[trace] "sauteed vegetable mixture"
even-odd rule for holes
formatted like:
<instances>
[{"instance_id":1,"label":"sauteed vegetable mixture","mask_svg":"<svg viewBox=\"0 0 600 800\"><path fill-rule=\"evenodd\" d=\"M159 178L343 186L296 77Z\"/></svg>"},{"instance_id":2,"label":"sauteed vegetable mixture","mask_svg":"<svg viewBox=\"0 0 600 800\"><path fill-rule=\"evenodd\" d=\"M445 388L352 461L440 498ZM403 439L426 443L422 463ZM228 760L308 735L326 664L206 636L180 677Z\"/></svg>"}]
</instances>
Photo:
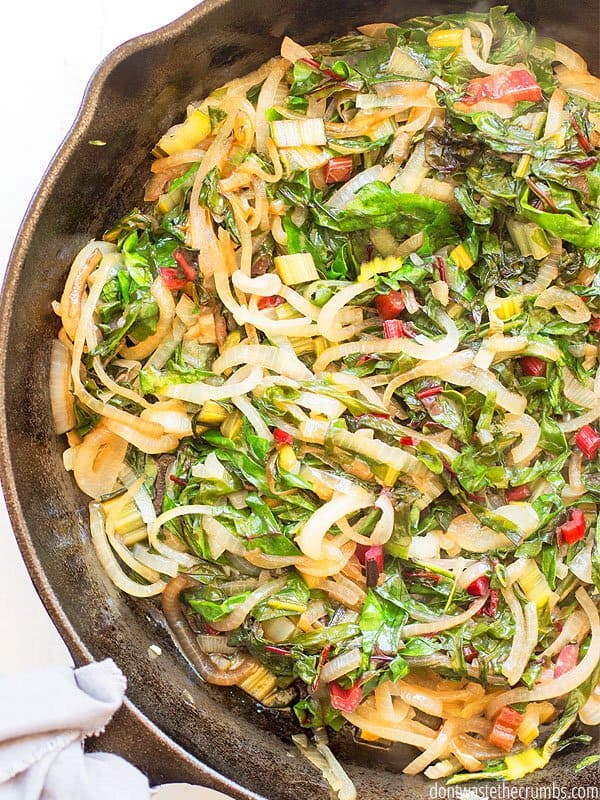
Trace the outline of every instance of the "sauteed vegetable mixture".
<instances>
[{"instance_id":1,"label":"sauteed vegetable mixture","mask_svg":"<svg viewBox=\"0 0 600 800\"><path fill-rule=\"evenodd\" d=\"M458 782L487 778L516 779L545 766L558 748L591 738L582 725L600 724L600 471L600 372L598 366L600 326L600 83L575 51L537 34L503 6L488 13L418 18L399 24L375 23L333 41L306 47L284 38L280 56L200 100L157 142L143 204L78 253L55 311L63 324L52 349L51 394L57 433L68 434L64 463L90 502L91 537L99 559L115 586L137 598L160 596L170 632L199 675L210 683L238 686L266 707L292 707L300 724L316 732L316 744L300 734L296 742L325 775L340 798L354 798L354 788L327 745L324 730L352 726L357 740L370 744L406 743L415 749L403 772Z\"/></svg>"}]
</instances>

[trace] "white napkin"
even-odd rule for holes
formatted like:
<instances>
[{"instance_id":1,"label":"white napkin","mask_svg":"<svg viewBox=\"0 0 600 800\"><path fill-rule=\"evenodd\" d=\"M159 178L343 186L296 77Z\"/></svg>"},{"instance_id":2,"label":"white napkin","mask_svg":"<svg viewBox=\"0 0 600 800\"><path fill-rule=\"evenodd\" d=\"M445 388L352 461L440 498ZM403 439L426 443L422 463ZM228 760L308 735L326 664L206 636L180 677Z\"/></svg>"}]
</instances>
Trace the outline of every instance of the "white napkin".
<instances>
[{"instance_id":1,"label":"white napkin","mask_svg":"<svg viewBox=\"0 0 600 800\"><path fill-rule=\"evenodd\" d=\"M0 677L0 800L109 800L114 797L130 800L150 800L149 781L140 771L118 756L102 753L83 754L84 738L100 734L122 703L127 680L111 659L74 670L67 667L48 667Z\"/></svg>"}]
</instances>

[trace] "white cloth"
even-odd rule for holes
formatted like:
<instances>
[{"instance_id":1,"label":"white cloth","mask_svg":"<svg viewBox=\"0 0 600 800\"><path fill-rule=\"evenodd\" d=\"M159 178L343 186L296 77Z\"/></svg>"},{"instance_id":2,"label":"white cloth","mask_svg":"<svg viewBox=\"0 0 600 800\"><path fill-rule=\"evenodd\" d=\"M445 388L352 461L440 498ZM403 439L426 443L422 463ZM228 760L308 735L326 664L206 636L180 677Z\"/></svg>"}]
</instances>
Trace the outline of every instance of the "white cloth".
<instances>
[{"instance_id":1,"label":"white cloth","mask_svg":"<svg viewBox=\"0 0 600 800\"><path fill-rule=\"evenodd\" d=\"M111 659L74 670L58 666L26 671L15 675L0 676L0 800L108 800L122 798L129 800L150 800L149 781L140 771L118 756L102 753L83 754L83 742L86 737L99 735L122 703L127 680Z\"/></svg>"}]
</instances>

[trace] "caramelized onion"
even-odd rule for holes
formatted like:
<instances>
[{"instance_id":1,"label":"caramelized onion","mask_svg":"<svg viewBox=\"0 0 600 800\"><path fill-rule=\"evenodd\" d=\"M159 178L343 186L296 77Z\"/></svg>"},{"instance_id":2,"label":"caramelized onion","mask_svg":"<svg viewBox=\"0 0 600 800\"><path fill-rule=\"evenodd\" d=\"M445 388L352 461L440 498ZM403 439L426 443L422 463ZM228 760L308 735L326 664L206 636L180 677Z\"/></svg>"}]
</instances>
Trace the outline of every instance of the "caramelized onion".
<instances>
[{"instance_id":1,"label":"caramelized onion","mask_svg":"<svg viewBox=\"0 0 600 800\"><path fill-rule=\"evenodd\" d=\"M427 635L450 629L455 627L461 625L480 611L487 601L487 594L473 602L467 611L457 615L443 616L434 621L429 623L412 623L402 627L402 637L411 637Z\"/></svg>"},{"instance_id":2,"label":"caramelized onion","mask_svg":"<svg viewBox=\"0 0 600 800\"><path fill-rule=\"evenodd\" d=\"M239 665L229 670L223 670L217 667L209 655L201 651L196 639L187 622L181 608L180 595L183 590L197 585L195 581L187 576L179 575L168 582L163 591L161 597L162 609L171 635L175 643L185 657L198 674L207 682L216 685L226 686L239 685L257 666L255 660L249 656L245 657Z\"/></svg>"},{"instance_id":3,"label":"caramelized onion","mask_svg":"<svg viewBox=\"0 0 600 800\"><path fill-rule=\"evenodd\" d=\"M100 241L90 241L75 257L64 287L59 306L62 323L68 336L74 340L81 314L82 304L86 288L87 279L98 265L104 254L117 252L116 245Z\"/></svg>"},{"instance_id":4,"label":"caramelized onion","mask_svg":"<svg viewBox=\"0 0 600 800\"><path fill-rule=\"evenodd\" d=\"M510 455L513 464L520 465L530 461L536 449L540 436L541 430L539 425L535 419L526 413L521 415L507 415L502 429L504 433L516 433L520 434L522 438L521 442L510 451Z\"/></svg>"},{"instance_id":5,"label":"caramelized onion","mask_svg":"<svg viewBox=\"0 0 600 800\"><path fill-rule=\"evenodd\" d=\"M491 700L486 711L488 717L492 718L502 706L526 702L546 700L561 697L581 685L590 675L597 665L600 658L600 621L597 608L584 588L580 587L574 594L589 619L591 631L591 643L585 655L577 665L560 676L536 686L532 689L520 688L515 689L495 695Z\"/></svg>"},{"instance_id":6,"label":"caramelized onion","mask_svg":"<svg viewBox=\"0 0 600 800\"><path fill-rule=\"evenodd\" d=\"M160 593L166 584L161 580L154 583L144 584L134 581L125 574L112 551L107 539L102 510L99 503L92 502L89 506L91 539L99 561L107 575L116 587L134 597L151 597Z\"/></svg>"},{"instance_id":7,"label":"caramelized onion","mask_svg":"<svg viewBox=\"0 0 600 800\"><path fill-rule=\"evenodd\" d=\"M267 117L267 111L277 103L275 101L277 96L278 88L287 70L290 66L290 62L287 58L283 58L282 60L274 64L272 69L262 85L256 104L256 149L259 154L267 155L267 143L269 135L269 123Z\"/></svg>"},{"instance_id":8,"label":"caramelized onion","mask_svg":"<svg viewBox=\"0 0 600 800\"><path fill-rule=\"evenodd\" d=\"M579 712L579 719L586 725L600 725L600 684L597 684L589 698Z\"/></svg>"},{"instance_id":9,"label":"caramelized onion","mask_svg":"<svg viewBox=\"0 0 600 800\"><path fill-rule=\"evenodd\" d=\"M302 528L300 532L296 537L296 542L304 554L317 561L322 558L327 556L327 548L324 538L329 529L341 518L367 507L372 501L371 495L357 485L356 490L352 495L345 495L339 494L316 510Z\"/></svg>"},{"instance_id":10,"label":"caramelized onion","mask_svg":"<svg viewBox=\"0 0 600 800\"><path fill-rule=\"evenodd\" d=\"M219 374L232 367L242 364L254 365L262 367L295 380L309 380L312 376L310 370L293 354L283 351L279 348L267 345L239 344L229 349L214 362L212 368L215 373Z\"/></svg>"},{"instance_id":11,"label":"caramelized onion","mask_svg":"<svg viewBox=\"0 0 600 800\"><path fill-rule=\"evenodd\" d=\"M537 641L538 635L537 606L532 602L527 603L524 610L520 602L515 595L512 587L507 587L502 590L504 598L512 613L515 623L515 631L510 652L502 667L502 672L511 686L517 683L523 674Z\"/></svg>"},{"instance_id":12,"label":"caramelized onion","mask_svg":"<svg viewBox=\"0 0 600 800\"><path fill-rule=\"evenodd\" d=\"M418 756L409 763L403 770L404 774L415 775L422 771L436 759L440 759L449 754L452 740L455 734L455 722L452 720L447 720L441 727L434 741Z\"/></svg>"},{"instance_id":13,"label":"caramelized onion","mask_svg":"<svg viewBox=\"0 0 600 800\"><path fill-rule=\"evenodd\" d=\"M297 564L301 558L300 556L279 556L264 553L258 549L251 549L244 552L244 558L251 564L262 569L267 569L272 570L285 568Z\"/></svg>"},{"instance_id":14,"label":"caramelized onion","mask_svg":"<svg viewBox=\"0 0 600 800\"><path fill-rule=\"evenodd\" d=\"M298 60L307 59L312 60L313 56L309 50L303 46L299 44L289 37L285 36L282 41L281 47L280 49L281 57L289 62L294 63Z\"/></svg>"},{"instance_id":15,"label":"caramelized onion","mask_svg":"<svg viewBox=\"0 0 600 800\"><path fill-rule=\"evenodd\" d=\"M105 426L114 433L137 448L142 452L150 454L158 454L170 452L176 449L179 442L179 438L172 434L163 434L159 437L148 436L142 429L142 424L159 424L142 418L143 417L133 417L133 420L138 420L139 424L133 422L129 424L107 417L104 422Z\"/></svg>"},{"instance_id":16,"label":"caramelized onion","mask_svg":"<svg viewBox=\"0 0 600 800\"><path fill-rule=\"evenodd\" d=\"M313 366L314 373L322 372L332 362L352 354L398 354L403 353L415 359L431 361L444 358L452 354L458 346L459 340L458 329L452 319L442 310L437 311L437 320L441 327L445 329L445 337L436 340L422 336L413 340L404 336L391 339L381 339L371 338L335 346L324 351L316 360Z\"/></svg>"},{"instance_id":17,"label":"caramelized onion","mask_svg":"<svg viewBox=\"0 0 600 800\"><path fill-rule=\"evenodd\" d=\"M547 309L554 307L561 317L567 321L575 324L587 322L591 319L591 313L583 299L572 292L555 286L552 286L539 294L534 303L534 307L541 307Z\"/></svg>"},{"instance_id":18,"label":"caramelized onion","mask_svg":"<svg viewBox=\"0 0 600 800\"><path fill-rule=\"evenodd\" d=\"M465 57L476 70L485 74L494 74L502 72L506 72L509 68L504 64L492 64L484 60L477 55L474 49L471 36L471 32L468 27L463 28L462 47Z\"/></svg>"},{"instance_id":19,"label":"caramelized onion","mask_svg":"<svg viewBox=\"0 0 600 800\"><path fill-rule=\"evenodd\" d=\"M318 560L314 560L308 557L301 557L295 564L297 570L305 575L312 577L324 577L335 575L345 568L348 562L354 553L356 547L354 542L347 542L338 547L332 539L328 541L324 539L324 549L326 549L327 556Z\"/></svg>"},{"instance_id":20,"label":"caramelized onion","mask_svg":"<svg viewBox=\"0 0 600 800\"><path fill-rule=\"evenodd\" d=\"M287 582L287 578L283 577L278 579L272 579L267 581L256 589L228 615L222 619L212 622L211 625L214 629L221 631L229 631L239 627L245 620L254 607L267 598L283 589Z\"/></svg>"},{"instance_id":21,"label":"caramelized onion","mask_svg":"<svg viewBox=\"0 0 600 800\"><path fill-rule=\"evenodd\" d=\"M329 683L336 680L346 674L359 667L362 661L362 650L359 648L353 648L331 660L324 665L320 675L320 681L325 684Z\"/></svg>"},{"instance_id":22,"label":"caramelized onion","mask_svg":"<svg viewBox=\"0 0 600 800\"><path fill-rule=\"evenodd\" d=\"M124 348L123 353L125 357L138 360L146 358L158 347L168 334L171 329L175 313L175 303L171 291L167 288L160 275L152 283L151 293L159 309L159 316L155 333L133 346Z\"/></svg>"},{"instance_id":23,"label":"caramelized onion","mask_svg":"<svg viewBox=\"0 0 600 800\"><path fill-rule=\"evenodd\" d=\"M51 406L55 432L59 435L70 430L76 425L76 420L73 399L70 389L71 385L70 371L71 367L71 356L68 348L61 340L56 339L52 341L49 381L49 387Z\"/></svg>"},{"instance_id":24,"label":"caramelized onion","mask_svg":"<svg viewBox=\"0 0 600 800\"><path fill-rule=\"evenodd\" d=\"M101 423L84 438L82 442L77 448L73 467L75 479L80 489L87 495L96 499L112 491L124 461L127 449L127 441L114 433L105 425Z\"/></svg>"}]
</instances>

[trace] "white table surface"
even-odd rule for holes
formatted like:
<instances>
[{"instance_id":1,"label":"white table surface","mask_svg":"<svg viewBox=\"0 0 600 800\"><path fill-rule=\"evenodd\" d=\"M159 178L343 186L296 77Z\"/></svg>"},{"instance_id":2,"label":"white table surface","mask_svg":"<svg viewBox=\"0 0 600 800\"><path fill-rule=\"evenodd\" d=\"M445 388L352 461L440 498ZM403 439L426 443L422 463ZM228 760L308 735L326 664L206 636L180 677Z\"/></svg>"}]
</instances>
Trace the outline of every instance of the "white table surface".
<instances>
[{"instance_id":1,"label":"white table surface","mask_svg":"<svg viewBox=\"0 0 600 800\"><path fill-rule=\"evenodd\" d=\"M0 194L0 280L4 276L7 260L22 217L45 169L75 118L87 81L102 58L123 41L166 24L195 5L193 0L67 0L54 0L50 3L32 0L6 4L3 11L3 41L0 50L0 73L3 77L2 88L3 123L0 127L0 153L2 157L3 190ZM72 663L68 651L48 617L27 574L14 539L4 500L0 499L0 674L35 665ZM212 790L174 786L155 795L162 800L215 800L225 796Z\"/></svg>"}]
</instances>

